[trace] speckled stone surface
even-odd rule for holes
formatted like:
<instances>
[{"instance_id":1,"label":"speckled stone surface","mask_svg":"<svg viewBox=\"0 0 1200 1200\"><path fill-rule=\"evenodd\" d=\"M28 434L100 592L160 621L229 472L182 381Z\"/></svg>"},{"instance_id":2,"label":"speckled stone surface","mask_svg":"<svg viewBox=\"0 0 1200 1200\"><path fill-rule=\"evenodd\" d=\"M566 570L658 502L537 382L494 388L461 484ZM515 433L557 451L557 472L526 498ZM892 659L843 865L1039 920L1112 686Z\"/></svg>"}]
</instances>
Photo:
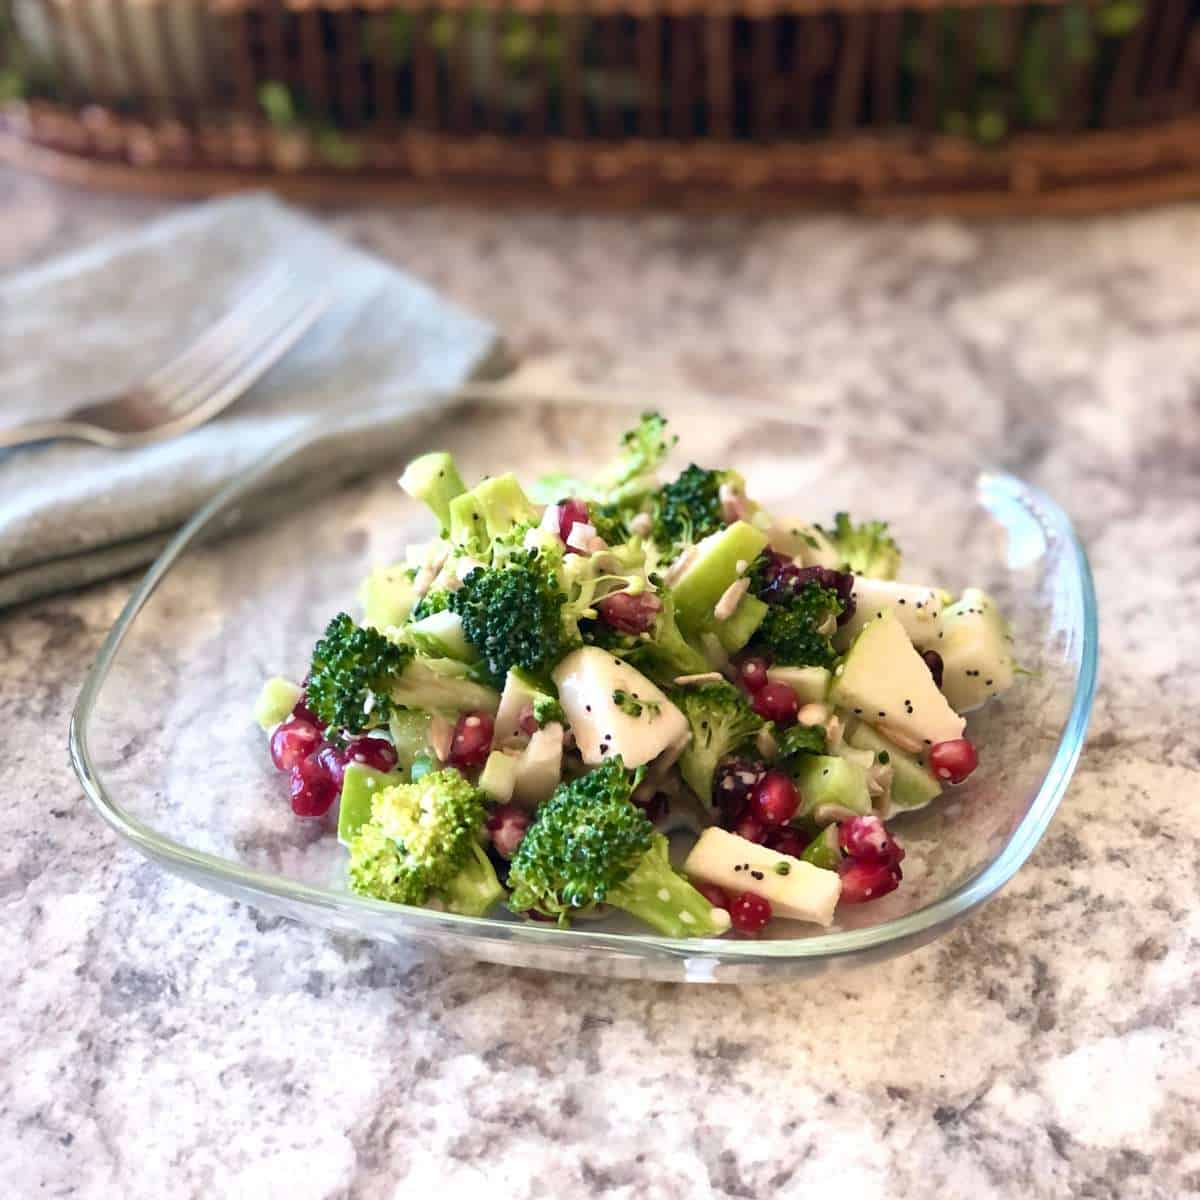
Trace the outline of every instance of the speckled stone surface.
<instances>
[{"instance_id":1,"label":"speckled stone surface","mask_svg":"<svg viewBox=\"0 0 1200 1200\"><path fill-rule=\"evenodd\" d=\"M82 675L129 587L128 580L36 604L0 619L0 711L7 789L0 811L0 1176L6 1196L374 1198L444 1196L679 1198L873 1196L1168 1198L1200 1194L1200 751L1200 636L1187 604L1200 573L1200 209L1178 209L1112 220L971 228L945 222L592 220L426 210L334 215L333 224L495 321L538 372L590 382L698 385L912 429L934 440L950 427L1053 492L1075 514L1093 557L1103 610L1102 681L1089 745L1067 800L1042 846L1002 896L963 928L925 950L842 981L734 989L604 982L419 958L271 919L167 877L116 842L89 810L65 764L65 719ZM159 211L151 202L89 198L0 173L0 271L42 259Z\"/></svg>"}]
</instances>

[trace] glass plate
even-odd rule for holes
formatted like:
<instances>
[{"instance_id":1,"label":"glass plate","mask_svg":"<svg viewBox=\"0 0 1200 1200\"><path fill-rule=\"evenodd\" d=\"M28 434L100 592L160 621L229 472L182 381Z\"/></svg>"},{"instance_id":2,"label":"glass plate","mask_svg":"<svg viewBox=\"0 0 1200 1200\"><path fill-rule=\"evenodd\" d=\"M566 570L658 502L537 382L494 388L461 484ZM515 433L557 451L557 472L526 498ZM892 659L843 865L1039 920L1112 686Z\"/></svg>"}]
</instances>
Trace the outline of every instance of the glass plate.
<instances>
[{"instance_id":1,"label":"glass plate","mask_svg":"<svg viewBox=\"0 0 1200 1200\"><path fill-rule=\"evenodd\" d=\"M1008 474L865 434L841 433L753 408L659 401L681 438L678 459L736 466L753 494L776 511L823 519L839 509L888 519L905 553L905 578L990 590L1013 623L1018 660L1029 670L1006 696L969 718L982 763L969 783L894 824L908 852L903 887L880 901L845 910L831 930L778 921L761 940L671 940L607 917L564 930L503 915L477 920L361 899L346 892L342 852L328 824L299 821L290 814L285 779L273 770L250 711L262 679L273 673L302 677L309 649L333 612L354 607L357 584L370 567L398 558L405 543L432 535L432 519L399 491L394 479L409 456L436 447L454 451L468 479L511 467L526 481L554 468L586 475L606 460L634 412L614 400L467 402L410 405L385 433L360 434L361 418L350 413L315 440L286 446L218 496L183 529L149 571L114 626L84 686L71 723L71 752L80 781L103 818L139 850L172 871L260 908L344 931L498 962L596 975L699 981L735 981L849 968L916 948L945 932L997 892L1031 854L1064 794L1082 745L1094 693L1098 620L1088 563L1067 517L1048 497ZM329 486L330 476L368 464L368 477Z\"/></svg>"}]
</instances>

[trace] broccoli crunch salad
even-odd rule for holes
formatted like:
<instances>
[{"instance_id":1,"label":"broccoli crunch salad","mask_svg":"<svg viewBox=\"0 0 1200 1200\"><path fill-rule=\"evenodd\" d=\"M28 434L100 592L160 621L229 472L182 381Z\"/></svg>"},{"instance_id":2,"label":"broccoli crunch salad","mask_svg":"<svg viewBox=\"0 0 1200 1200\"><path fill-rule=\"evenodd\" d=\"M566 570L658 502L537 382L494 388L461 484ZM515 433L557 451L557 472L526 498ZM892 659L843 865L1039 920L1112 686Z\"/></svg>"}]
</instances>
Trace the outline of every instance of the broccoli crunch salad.
<instances>
[{"instance_id":1,"label":"broccoli crunch salad","mask_svg":"<svg viewBox=\"0 0 1200 1200\"><path fill-rule=\"evenodd\" d=\"M956 598L935 585L897 581L902 557L885 524L837 514L828 528L769 512L749 496L739 473L690 465L666 483L659 474L674 444L661 415L648 413L624 436L615 461L591 482L555 474L525 488L509 473L466 485L449 453L429 453L411 462L398 482L436 517L438 534L361 584L361 618L339 612L316 643L305 680L268 679L255 709L275 768L288 774L294 815L336 823L352 892L375 899L479 917L500 909L565 926L577 918L620 910L669 938L755 935L776 919L830 926L839 906L875 901L901 885L905 853L886 823L923 807L976 770L977 755L961 716L1009 688L1015 675L1011 634L991 598L971 587ZM667 834L690 830L690 849L673 863Z\"/></svg>"}]
</instances>

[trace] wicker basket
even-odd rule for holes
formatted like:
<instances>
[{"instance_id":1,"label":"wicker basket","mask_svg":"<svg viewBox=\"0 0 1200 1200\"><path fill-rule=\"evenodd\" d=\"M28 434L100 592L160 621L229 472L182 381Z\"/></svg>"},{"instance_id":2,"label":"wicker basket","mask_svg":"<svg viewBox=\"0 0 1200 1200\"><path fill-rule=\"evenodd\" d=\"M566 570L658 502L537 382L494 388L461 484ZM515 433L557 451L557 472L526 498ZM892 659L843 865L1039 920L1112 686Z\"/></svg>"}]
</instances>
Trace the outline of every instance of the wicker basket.
<instances>
[{"instance_id":1,"label":"wicker basket","mask_svg":"<svg viewBox=\"0 0 1200 1200\"><path fill-rule=\"evenodd\" d=\"M0 154L13 161L88 184L193 194L268 184L294 194L340 199L400 194L548 201L595 207L659 204L763 210L809 205L895 211L1086 211L1200 194L1200 0L1063 0L1034 4L874 0L516 0L511 3L299 0L0 0Z\"/></svg>"}]
</instances>

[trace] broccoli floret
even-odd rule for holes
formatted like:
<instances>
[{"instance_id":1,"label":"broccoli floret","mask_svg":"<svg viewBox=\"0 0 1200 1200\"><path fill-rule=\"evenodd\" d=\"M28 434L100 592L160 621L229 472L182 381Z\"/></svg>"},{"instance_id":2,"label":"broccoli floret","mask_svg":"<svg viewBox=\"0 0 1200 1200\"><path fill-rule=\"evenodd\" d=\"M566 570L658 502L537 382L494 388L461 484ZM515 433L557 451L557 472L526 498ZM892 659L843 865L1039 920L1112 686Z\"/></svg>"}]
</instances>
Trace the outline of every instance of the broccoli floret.
<instances>
[{"instance_id":1,"label":"broccoli floret","mask_svg":"<svg viewBox=\"0 0 1200 1200\"><path fill-rule=\"evenodd\" d=\"M510 906L515 912L536 911L566 925L572 915L604 903L622 909L666 935L677 937L716 936L728 929L728 914L714 907L669 865L666 840L630 798L634 784L619 755L579 779L560 785L542 807L513 858L509 875Z\"/></svg>"},{"instance_id":2,"label":"broccoli floret","mask_svg":"<svg viewBox=\"0 0 1200 1200\"><path fill-rule=\"evenodd\" d=\"M445 610L449 608L450 591L443 589L428 591L413 608L410 619L415 622Z\"/></svg>"},{"instance_id":3,"label":"broccoli floret","mask_svg":"<svg viewBox=\"0 0 1200 1200\"><path fill-rule=\"evenodd\" d=\"M824 726L795 724L785 729L774 731L778 759L785 760L804 755L823 755L826 750L827 736Z\"/></svg>"},{"instance_id":4,"label":"broccoli floret","mask_svg":"<svg viewBox=\"0 0 1200 1200\"><path fill-rule=\"evenodd\" d=\"M764 723L750 707L744 695L729 683L713 683L678 689L671 694L672 701L684 714L690 726L692 738L679 759L679 767L685 781L706 806L711 806L714 774L720 759L736 752L756 735Z\"/></svg>"},{"instance_id":5,"label":"broccoli floret","mask_svg":"<svg viewBox=\"0 0 1200 1200\"><path fill-rule=\"evenodd\" d=\"M553 723L565 724L566 720L564 712L559 701L552 696L539 692L532 701L532 715L539 728L543 728L547 725Z\"/></svg>"},{"instance_id":6,"label":"broccoli floret","mask_svg":"<svg viewBox=\"0 0 1200 1200\"><path fill-rule=\"evenodd\" d=\"M385 723L392 708L390 691L413 656L410 648L398 645L374 629L359 627L347 613L339 613L329 624L314 648L307 687L307 705L325 723L337 729L358 732Z\"/></svg>"},{"instance_id":7,"label":"broccoli floret","mask_svg":"<svg viewBox=\"0 0 1200 1200\"><path fill-rule=\"evenodd\" d=\"M813 584L807 584L785 603L770 606L751 643L755 650L766 654L778 665L831 667L837 657L830 636L836 629L836 616L840 609L840 601L836 592Z\"/></svg>"},{"instance_id":8,"label":"broccoli floret","mask_svg":"<svg viewBox=\"0 0 1200 1200\"><path fill-rule=\"evenodd\" d=\"M834 530L820 530L828 537L851 571L870 577L888 580L895 578L901 559L900 550L888 532L887 522L869 521L856 526L845 511L835 514Z\"/></svg>"},{"instance_id":9,"label":"broccoli floret","mask_svg":"<svg viewBox=\"0 0 1200 1200\"><path fill-rule=\"evenodd\" d=\"M719 490L725 478L725 472L704 469L693 463L686 467L676 480L665 485L657 495L654 507L653 539L661 548L678 550L715 532L725 524Z\"/></svg>"},{"instance_id":10,"label":"broccoli floret","mask_svg":"<svg viewBox=\"0 0 1200 1200\"><path fill-rule=\"evenodd\" d=\"M397 903L423 905L436 897L453 910L480 915L503 894L478 840L486 818L483 795L455 769L426 773L418 782L395 785L381 790L373 799L371 817L351 842L349 873L351 889L359 894Z\"/></svg>"},{"instance_id":11,"label":"broccoli floret","mask_svg":"<svg viewBox=\"0 0 1200 1200\"><path fill-rule=\"evenodd\" d=\"M663 606L647 636L625 634L602 622L586 622L583 627L585 641L594 644L627 661L638 670L657 682L671 685L677 676L704 673L711 669L710 663L699 650L686 640L677 624L673 599L669 592L658 594Z\"/></svg>"},{"instance_id":12,"label":"broccoli floret","mask_svg":"<svg viewBox=\"0 0 1200 1200\"><path fill-rule=\"evenodd\" d=\"M574 646L565 618L566 595L560 588L557 571L536 550L513 556L503 569L477 568L468 575L460 589L450 595L449 608L460 616L468 641L480 652L486 677L499 687L513 666L544 674Z\"/></svg>"},{"instance_id":13,"label":"broccoli floret","mask_svg":"<svg viewBox=\"0 0 1200 1200\"><path fill-rule=\"evenodd\" d=\"M635 485L632 490L640 494L647 490L646 477L653 475L678 440L675 436L666 434L667 421L661 414L654 412L642 413L638 426L622 434L620 455L596 481L597 490L611 503L627 499L630 484Z\"/></svg>"},{"instance_id":14,"label":"broccoli floret","mask_svg":"<svg viewBox=\"0 0 1200 1200\"><path fill-rule=\"evenodd\" d=\"M801 568L790 565L768 551L759 556L750 569L751 593L769 606L750 643L752 652L768 655L777 665L830 667L836 658L831 639L846 608L853 577L819 567ZM837 589L844 586L845 596Z\"/></svg>"},{"instance_id":15,"label":"broccoli floret","mask_svg":"<svg viewBox=\"0 0 1200 1200\"><path fill-rule=\"evenodd\" d=\"M619 456L590 483L559 473L545 476L536 483L534 493L537 498L548 503L556 503L567 495L591 502L593 523L602 537L611 543L620 540L614 521L621 524L637 510L628 506L635 500L652 491L655 485L653 475L678 439L666 433L666 420L658 412L643 413L638 425L622 435Z\"/></svg>"}]
</instances>

